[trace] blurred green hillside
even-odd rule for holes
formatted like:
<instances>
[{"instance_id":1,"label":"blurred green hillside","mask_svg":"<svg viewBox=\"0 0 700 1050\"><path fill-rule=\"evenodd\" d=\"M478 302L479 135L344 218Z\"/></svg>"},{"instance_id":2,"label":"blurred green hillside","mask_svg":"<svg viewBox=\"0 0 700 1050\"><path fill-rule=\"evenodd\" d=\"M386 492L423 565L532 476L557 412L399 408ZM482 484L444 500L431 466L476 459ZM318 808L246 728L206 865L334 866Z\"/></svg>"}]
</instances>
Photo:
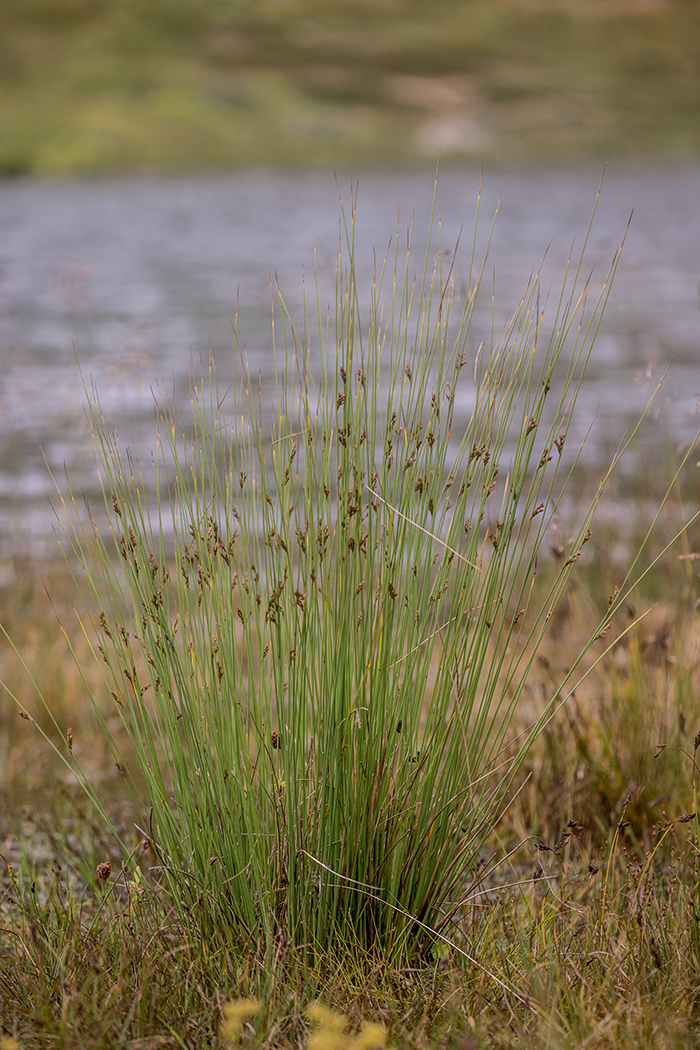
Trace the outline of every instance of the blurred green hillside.
<instances>
[{"instance_id":1,"label":"blurred green hillside","mask_svg":"<svg viewBox=\"0 0 700 1050\"><path fill-rule=\"evenodd\" d=\"M3 174L196 169L255 164L400 162L451 154L496 160L637 154L686 154L700 151L700 0L365 0L2 0L0 7L0 170Z\"/></svg>"}]
</instances>

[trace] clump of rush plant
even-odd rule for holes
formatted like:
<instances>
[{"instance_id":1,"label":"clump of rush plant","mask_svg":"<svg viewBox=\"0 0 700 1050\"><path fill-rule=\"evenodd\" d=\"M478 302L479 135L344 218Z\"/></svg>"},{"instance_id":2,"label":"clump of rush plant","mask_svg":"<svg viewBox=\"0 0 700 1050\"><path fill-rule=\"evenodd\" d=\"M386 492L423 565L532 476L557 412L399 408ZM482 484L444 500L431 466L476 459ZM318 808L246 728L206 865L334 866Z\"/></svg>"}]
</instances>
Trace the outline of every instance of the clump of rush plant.
<instances>
[{"instance_id":1,"label":"clump of rush plant","mask_svg":"<svg viewBox=\"0 0 700 1050\"><path fill-rule=\"evenodd\" d=\"M513 741L508 733L539 644L586 543L604 481L565 546L541 605L529 602L541 548L580 452L567 447L572 414L619 255L589 310L582 258L568 266L547 327L535 278L499 338L479 347L471 331L482 276L472 247L466 297L458 307L441 251L427 250L422 276L412 277L412 256L388 255L364 307L354 271L354 202L337 266L336 303L325 313L318 298L315 328L295 325L280 296L272 384L265 385L236 363L232 381L221 390L214 370L192 386L192 420L186 425L169 399L161 399L153 485L108 429L93 390L89 408L109 527L65 504L65 535L83 570L105 675L133 755L128 763L110 735L116 759L133 788L164 887L184 923L210 944L271 961L291 951L311 963L346 951L377 952L396 966L440 940L459 941L455 926L479 849L498 819L528 749L567 694L566 680L552 692L541 716ZM591 622L581 657L600 636L628 589L624 585L598 622Z\"/></svg>"}]
</instances>

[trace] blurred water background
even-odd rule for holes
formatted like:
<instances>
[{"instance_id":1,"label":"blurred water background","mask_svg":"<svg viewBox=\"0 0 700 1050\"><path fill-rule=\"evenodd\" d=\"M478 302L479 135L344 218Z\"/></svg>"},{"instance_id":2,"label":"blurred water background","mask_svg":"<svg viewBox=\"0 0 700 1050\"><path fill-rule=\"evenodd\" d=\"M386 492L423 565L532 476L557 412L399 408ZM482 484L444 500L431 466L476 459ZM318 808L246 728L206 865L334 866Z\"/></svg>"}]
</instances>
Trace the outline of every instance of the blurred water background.
<instances>
[{"instance_id":1,"label":"blurred water background","mask_svg":"<svg viewBox=\"0 0 700 1050\"><path fill-rule=\"evenodd\" d=\"M484 164L479 254L500 198L482 306L471 344L489 340L491 280L496 290L496 334L547 252L543 286L557 288L572 243L581 246L605 161L609 162L587 260L599 288L634 210L622 260L586 383L579 414L583 431L598 413L589 457L608 455L667 367L669 371L655 416L645 430L637 462L660 458L695 434L700 383L700 3L694 0L444 0L427 5L403 0L206 0L152 0L5 0L0 9L0 174L0 291L0 556L55 551L50 501L65 468L75 489L95 494L95 474L80 378L95 379L107 416L138 455L146 456L154 441L153 389L163 383L186 405L191 361L213 354L223 383L232 374L234 318L252 368L270 376L272 276L278 280L294 317L301 317L302 274L311 292L316 261L323 305L332 300L340 215L334 168L345 204L359 179L357 265L366 288L391 238L414 222L415 268L420 269L432 198L435 158L442 152L439 198L444 250L466 229L455 271L456 293L464 290L481 168Z\"/></svg>"},{"instance_id":2,"label":"blurred water background","mask_svg":"<svg viewBox=\"0 0 700 1050\"><path fill-rule=\"evenodd\" d=\"M75 489L94 493L96 481L81 377L97 384L105 413L134 452L144 458L154 443L154 391L158 383L187 407L190 364L214 356L224 389L231 379L235 349L233 326L238 311L238 340L255 372L269 378L272 366L271 281L277 280L294 317L301 323L303 279L314 311L313 270L317 266L322 306L333 300L340 213L338 189L331 173L263 171L213 177L111 179L62 183L29 179L0 184L0 362L0 533L4 550L51 545L53 474L62 484L65 467ZM700 392L700 164L612 166L605 177L587 257L596 291L600 287L634 210L622 258L580 403L579 418L584 428L598 414L589 454L608 452L668 366L655 426L646 430L647 449L656 447L660 456L695 433ZM542 286L557 291L570 249L581 250L601 174L591 166L485 172L477 253L482 258L493 214L498 209L478 321L470 341L473 353L489 337L492 281L496 296L496 335L514 308L546 252ZM412 222L415 271L422 267L432 202L433 176L428 169L363 172L359 179L356 261L368 312L375 248L380 259L398 231L401 246ZM465 226L455 269L456 290L466 283L480 172L454 165L439 176L439 203L444 251L451 251ZM349 208L350 179L339 176L340 192Z\"/></svg>"}]
</instances>

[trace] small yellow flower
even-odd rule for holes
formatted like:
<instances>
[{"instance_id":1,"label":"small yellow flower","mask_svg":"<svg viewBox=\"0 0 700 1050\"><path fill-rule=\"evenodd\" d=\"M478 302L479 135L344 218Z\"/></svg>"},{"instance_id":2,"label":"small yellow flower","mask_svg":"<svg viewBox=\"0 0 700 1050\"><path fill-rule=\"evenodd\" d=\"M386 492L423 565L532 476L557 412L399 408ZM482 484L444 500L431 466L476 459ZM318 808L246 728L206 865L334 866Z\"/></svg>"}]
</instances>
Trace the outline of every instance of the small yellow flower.
<instances>
[{"instance_id":1,"label":"small yellow flower","mask_svg":"<svg viewBox=\"0 0 700 1050\"><path fill-rule=\"evenodd\" d=\"M320 1004L315 1004L308 1012L310 1020L319 1026L310 1036L307 1045L307 1050L379 1050L386 1047L386 1033L383 1027L377 1024L366 1024L355 1038L345 1035L347 1019L341 1014L327 1008Z\"/></svg>"},{"instance_id":2,"label":"small yellow flower","mask_svg":"<svg viewBox=\"0 0 700 1050\"><path fill-rule=\"evenodd\" d=\"M343 1015L320 1004L316 1004L309 1009L308 1014L311 1021L319 1026L310 1036L307 1045L307 1050L347 1050L348 1041L344 1033L346 1025L346 1019Z\"/></svg>"},{"instance_id":3,"label":"small yellow flower","mask_svg":"<svg viewBox=\"0 0 700 1050\"><path fill-rule=\"evenodd\" d=\"M320 1027L339 1031L343 1031L347 1022L345 1016L326 1007L318 1002L309 1008L308 1014L311 1021L315 1023Z\"/></svg>"},{"instance_id":4,"label":"small yellow flower","mask_svg":"<svg viewBox=\"0 0 700 1050\"><path fill-rule=\"evenodd\" d=\"M350 1044L352 1050L375 1050L386 1047L386 1032L382 1025L372 1023L363 1026L362 1030L354 1040Z\"/></svg>"},{"instance_id":5,"label":"small yellow flower","mask_svg":"<svg viewBox=\"0 0 700 1050\"><path fill-rule=\"evenodd\" d=\"M261 1006L256 1000L234 1000L224 1005L223 1010L224 1019L220 1028L220 1036L229 1043L234 1044L238 1042L242 1026L245 1019L256 1014Z\"/></svg>"}]
</instances>

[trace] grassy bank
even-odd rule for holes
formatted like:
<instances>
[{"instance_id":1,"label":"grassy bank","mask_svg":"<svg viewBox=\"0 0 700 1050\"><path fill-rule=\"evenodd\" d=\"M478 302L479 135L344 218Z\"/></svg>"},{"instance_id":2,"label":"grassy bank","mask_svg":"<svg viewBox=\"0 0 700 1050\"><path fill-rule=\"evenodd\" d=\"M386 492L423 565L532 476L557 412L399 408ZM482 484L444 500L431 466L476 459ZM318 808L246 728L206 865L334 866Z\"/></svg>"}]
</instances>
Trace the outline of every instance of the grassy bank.
<instances>
[{"instance_id":1,"label":"grassy bank","mask_svg":"<svg viewBox=\"0 0 700 1050\"><path fill-rule=\"evenodd\" d=\"M369 1022L384 1026L388 1046L413 1050L532 1047L669 1048L698 1046L698 873L695 811L694 738L700 726L698 666L697 581L681 546L670 551L659 580L635 594L636 613L658 605L607 658L588 687L537 743L523 773L529 777L483 847L460 922L465 940L457 942L480 962L476 967L453 949L428 953L409 968L390 969L378 958L348 953L311 969L297 968L281 953L277 972L262 972L254 956L242 960L195 938L151 880L154 859L132 826L139 821L80 688L61 694L62 721L73 728L74 747L83 761L93 755L102 797L120 834L137 852L142 878L122 868L123 857L103 821L63 778L27 722L14 715L12 778L4 790L3 856L13 870L4 869L0 942L1 1035L23 1047L129 1047L133 1049L227 1045L221 1037L225 1002L254 998L264 1005L246 1020L235 1046L311 1047L309 1004L317 1000L346 1014L350 1035ZM552 639L543 644L529 684L534 710L580 648L588 610L605 605L617 568L603 561L603 571L578 574ZM69 680L75 672L41 585L17 567L24 607L5 591L4 622L31 632L46 623L40 680ZM50 585L58 612L76 646L83 644L71 611L70 583ZM108 860L113 871L103 883L95 871ZM24 686L19 695L35 715L31 691ZM349 1047L335 1034L321 1047ZM625 608L616 626L627 627L630 614Z\"/></svg>"},{"instance_id":2,"label":"grassy bank","mask_svg":"<svg viewBox=\"0 0 700 1050\"><path fill-rule=\"evenodd\" d=\"M86 392L105 504L85 506L67 490L57 509L71 575L51 568L48 599L26 566L5 566L1 679L13 699L4 734L5 805L0 940L1 1046L80 1047L252 1046L328 1048L693 1046L698 1040L698 836L696 815L700 708L698 683L696 456L689 447L669 454L668 482L657 514L599 515L618 458L586 489L569 425L619 257L594 296L583 256L568 265L559 291L546 297L534 278L502 333L476 347L469 332L484 268L471 250L465 296L454 292L451 258L436 237L416 273L410 250L389 252L365 303L356 287L352 213L339 255L334 305L310 302L307 318L295 327L280 296L274 324L274 395L264 393L241 359L225 386L213 372L194 378L189 416L165 399L159 403L152 463L142 468L105 424L96 392ZM471 406L460 423L454 406Z\"/></svg>"},{"instance_id":3,"label":"grassy bank","mask_svg":"<svg viewBox=\"0 0 700 1050\"><path fill-rule=\"evenodd\" d=\"M60 174L135 170L189 170L256 164L332 164L412 161L438 153L494 160L635 154L687 155L700 149L697 113L700 108L700 6L693 0L654 3L611 0L587 3L440 0L427 5L400 0L379 3L294 1L286 3L165 0L143 5L124 0L7 0L0 11L0 171L10 174L30 172Z\"/></svg>"}]
</instances>

